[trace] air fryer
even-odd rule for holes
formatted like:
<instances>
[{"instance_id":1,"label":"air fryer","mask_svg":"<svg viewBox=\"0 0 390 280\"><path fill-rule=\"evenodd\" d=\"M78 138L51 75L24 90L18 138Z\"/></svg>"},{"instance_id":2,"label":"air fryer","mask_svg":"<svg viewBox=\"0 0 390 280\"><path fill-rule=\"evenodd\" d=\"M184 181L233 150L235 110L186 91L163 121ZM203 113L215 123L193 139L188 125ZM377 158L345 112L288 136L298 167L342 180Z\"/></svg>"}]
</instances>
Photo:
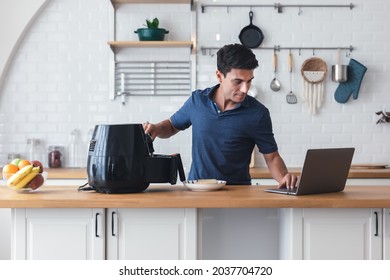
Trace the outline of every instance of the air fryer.
<instances>
[{"instance_id":1,"label":"air fryer","mask_svg":"<svg viewBox=\"0 0 390 280\"><path fill-rule=\"evenodd\" d=\"M178 172L181 181L185 181L185 176L181 159L180 154L168 155L157 155L153 154L154 148L150 136L145 134L142 124L118 124L114 125L96 125L89 146L87 167L88 183L92 188L98 192L105 193L137 193L142 192L147 189L150 183L165 183L176 184Z\"/></svg>"}]
</instances>

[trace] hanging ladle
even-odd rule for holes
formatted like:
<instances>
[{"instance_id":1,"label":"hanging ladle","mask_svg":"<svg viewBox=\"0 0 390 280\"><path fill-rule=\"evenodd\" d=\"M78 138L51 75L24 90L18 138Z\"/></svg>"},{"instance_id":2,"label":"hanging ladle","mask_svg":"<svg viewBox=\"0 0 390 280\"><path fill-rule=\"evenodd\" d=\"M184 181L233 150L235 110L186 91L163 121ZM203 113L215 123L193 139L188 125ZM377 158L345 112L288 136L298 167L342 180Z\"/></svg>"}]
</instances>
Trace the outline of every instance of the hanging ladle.
<instances>
[{"instance_id":1,"label":"hanging ladle","mask_svg":"<svg viewBox=\"0 0 390 280\"><path fill-rule=\"evenodd\" d=\"M277 60L276 50L274 50L273 58L272 63L273 70L274 74L274 77L270 84L270 88L275 92L280 90L281 86L281 85L278 79L276 78Z\"/></svg>"}]
</instances>

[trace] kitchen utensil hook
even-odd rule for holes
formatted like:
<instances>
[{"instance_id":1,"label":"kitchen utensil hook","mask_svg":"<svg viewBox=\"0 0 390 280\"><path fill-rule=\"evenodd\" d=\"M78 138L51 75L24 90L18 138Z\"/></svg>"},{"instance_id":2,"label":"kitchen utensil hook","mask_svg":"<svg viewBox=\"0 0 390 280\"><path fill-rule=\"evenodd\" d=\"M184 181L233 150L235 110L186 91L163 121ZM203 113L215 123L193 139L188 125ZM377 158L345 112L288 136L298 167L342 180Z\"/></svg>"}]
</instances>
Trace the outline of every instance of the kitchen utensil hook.
<instances>
[{"instance_id":1,"label":"kitchen utensil hook","mask_svg":"<svg viewBox=\"0 0 390 280\"><path fill-rule=\"evenodd\" d=\"M351 55L351 49L347 49L345 50L346 52L346 56L348 59Z\"/></svg>"},{"instance_id":2,"label":"kitchen utensil hook","mask_svg":"<svg viewBox=\"0 0 390 280\"><path fill-rule=\"evenodd\" d=\"M279 3L275 3L274 5L274 9L278 10L277 11L277 13L283 13L283 8L281 4Z\"/></svg>"},{"instance_id":3,"label":"kitchen utensil hook","mask_svg":"<svg viewBox=\"0 0 390 280\"><path fill-rule=\"evenodd\" d=\"M298 10L298 16L300 16L303 12L302 7L299 7Z\"/></svg>"},{"instance_id":4,"label":"kitchen utensil hook","mask_svg":"<svg viewBox=\"0 0 390 280\"><path fill-rule=\"evenodd\" d=\"M315 49L313 47L312 52L313 56L315 56Z\"/></svg>"}]
</instances>

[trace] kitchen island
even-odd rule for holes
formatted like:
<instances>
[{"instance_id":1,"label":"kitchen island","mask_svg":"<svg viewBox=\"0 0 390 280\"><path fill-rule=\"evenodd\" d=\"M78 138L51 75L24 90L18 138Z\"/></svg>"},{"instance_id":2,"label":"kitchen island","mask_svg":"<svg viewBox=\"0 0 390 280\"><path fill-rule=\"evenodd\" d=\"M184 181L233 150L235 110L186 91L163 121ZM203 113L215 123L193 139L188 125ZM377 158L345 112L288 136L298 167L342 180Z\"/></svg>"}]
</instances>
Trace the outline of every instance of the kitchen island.
<instances>
[{"instance_id":1,"label":"kitchen island","mask_svg":"<svg viewBox=\"0 0 390 280\"><path fill-rule=\"evenodd\" d=\"M276 237L277 247L277 254L267 255L263 258L300 259L389 259L390 245L390 186L348 186L344 192L317 195L291 196L267 193L263 191L268 186L227 186L215 192L192 192L179 185L152 185L144 193L128 194L106 194L78 191L76 185L65 186L44 186L35 193L18 193L4 187L0 187L0 207L12 208L12 259L19 259L202 259L207 242L218 243L224 236L224 232L219 236L211 236L202 229L208 221L207 210L211 209L227 211L247 211L251 209L262 209L271 216L264 219L271 224L261 224L265 228L270 228ZM262 231L254 232L249 228L240 228L242 237L250 231L260 239Z\"/></svg>"},{"instance_id":2,"label":"kitchen island","mask_svg":"<svg viewBox=\"0 0 390 280\"><path fill-rule=\"evenodd\" d=\"M158 185L149 187L146 192L138 194L108 195L91 192L78 192L77 187L87 182L87 173L85 168L48 168L48 179L45 186L31 194L17 193L0 186L0 204L3 220L3 229L12 228L12 235L6 232L1 244L3 259L39 259L141 259L273 259L282 258L289 259L322 258L329 256L304 253L304 249L316 247L302 244L309 241L308 235L297 228L304 228L304 217L311 215L323 217L324 221L334 221L334 224L326 224L326 228L364 237L356 242L367 245L360 246L348 240L349 248L363 248L359 253L348 249L353 256L340 255L331 251L334 259L350 257L356 259L388 258L384 249L390 242L385 242L390 229L386 228L389 204L386 186L390 186L390 169L351 169L345 192L318 196L294 197L265 193L263 189L274 183L266 167L257 167L249 169L255 187L230 186L216 192L201 193L188 191L179 183L175 185ZM370 230L375 229L377 219L381 221L379 226L384 235L371 237ZM335 237L335 241L330 241L342 247L343 238ZM300 174L301 168L288 168L293 173ZM287 239L297 245L299 249L284 243ZM95 225L98 225L99 238L95 236ZM381 241L374 249L370 247L377 240ZM339 229L338 223L346 224L345 228ZM18 242L12 242L12 255L9 246L11 239ZM349 225L351 221L356 222L358 227ZM110 233L113 229L119 233L114 236ZM141 249L148 248L150 255ZM315 252L326 252L315 248ZM63 235L72 236L72 241L68 238ZM61 250L61 248L73 248L70 250ZM134 243L137 238L143 241ZM54 252L49 248L58 248Z\"/></svg>"}]
</instances>

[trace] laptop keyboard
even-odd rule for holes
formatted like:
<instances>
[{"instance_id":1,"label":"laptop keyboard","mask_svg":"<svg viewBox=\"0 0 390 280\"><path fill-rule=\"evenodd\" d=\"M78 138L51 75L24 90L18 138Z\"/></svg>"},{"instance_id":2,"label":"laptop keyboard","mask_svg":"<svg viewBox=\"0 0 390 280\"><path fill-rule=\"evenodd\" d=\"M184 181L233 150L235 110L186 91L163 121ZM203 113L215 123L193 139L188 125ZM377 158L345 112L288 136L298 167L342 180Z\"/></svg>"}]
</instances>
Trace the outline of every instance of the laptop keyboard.
<instances>
[{"instance_id":1,"label":"laptop keyboard","mask_svg":"<svg viewBox=\"0 0 390 280\"><path fill-rule=\"evenodd\" d=\"M296 186L295 188L289 189L285 188L279 189L281 192L288 193L296 193L298 188Z\"/></svg>"}]
</instances>

